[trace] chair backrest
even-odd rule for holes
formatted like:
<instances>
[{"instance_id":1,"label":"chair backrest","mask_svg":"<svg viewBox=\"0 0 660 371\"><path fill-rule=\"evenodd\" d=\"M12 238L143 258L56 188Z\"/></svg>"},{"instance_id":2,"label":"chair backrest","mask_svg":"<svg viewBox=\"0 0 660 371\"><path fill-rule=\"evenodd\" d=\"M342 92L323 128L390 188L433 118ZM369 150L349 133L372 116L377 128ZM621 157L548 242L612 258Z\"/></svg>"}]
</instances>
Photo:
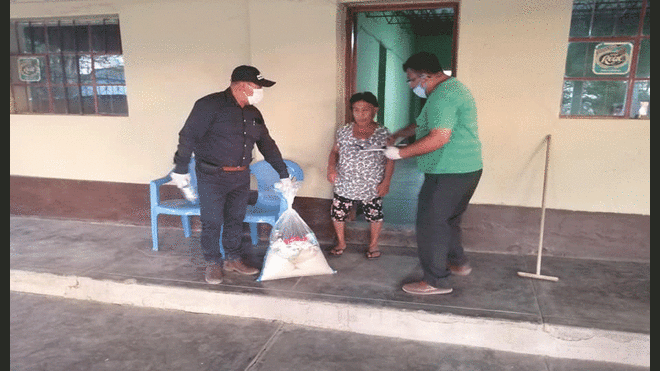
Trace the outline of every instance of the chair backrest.
<instances>
[{"instance_id":1,"label":"chair backrest","mask_svg":"<svg viewBox=\"0 0 660 371\"><path fill-rule=\"evenodd\" d=\"M279 210L278 214L287 209L287 201L283 198L279 192L274 189L274 184L280 181L280 176L267 161L263 160L250 165L250 171L255 177L257 181L258 193L258 198L256 207L261 208L275 208ZM299 181L304 181L304 173L298 164L290 160L283 160L287 166L287 169L290 175Z\"/></svg>"},{"instance_id":2,"label":"chair backrest","mask_svg":"<svg viewBox=\"0 0 660 371\"><path fill-rule=\"evenodd\" d=\"M266 160L262 160L250 165L250 172L256 177L258 190L260 192L273 191L273 187L276 182L279 182L280 176L270 164ZM304 175L302 170L298 164L290 160L284 160L290 175L294 177L299 181L304 181Z\"/></svg>"},{"instance_id":3,"label":"chair backrest","mask_svg":"<svg viewBox=\"0 0 660 371\"><path fill-rule=\"evenodd\" d=\"M297 180L302 182L304 179L304 175L303 171L299 165L293 161L289 160L284 160L287 165L287 167L289 174Z\"/></svg>"}]
</instances>

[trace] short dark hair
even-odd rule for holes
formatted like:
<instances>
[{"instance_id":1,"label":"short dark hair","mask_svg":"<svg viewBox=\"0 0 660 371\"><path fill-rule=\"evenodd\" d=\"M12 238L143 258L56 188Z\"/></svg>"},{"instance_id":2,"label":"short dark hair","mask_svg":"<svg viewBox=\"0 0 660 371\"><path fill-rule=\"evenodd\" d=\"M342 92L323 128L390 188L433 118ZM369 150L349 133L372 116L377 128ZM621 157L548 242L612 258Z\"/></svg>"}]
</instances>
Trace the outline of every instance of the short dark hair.
<instances>
[{"instance_id":1,"label":"short dark hair","mask_svg":"<svg viewBox=\"0 0 660 371\"><path fill-rule=\"evenodd\" d=\"M351 108L354 103L362 100L373 105L375 107L379 107L378 101L375 95L370 92L366 91L368 92L362 92L354 94L351 96L350 100Z\"/></svg>"},{"instance_id":2,"label":"short dark hair","mask_svg":"<svg viewBox=\"0 0 660 371\"><path fill-rule=\"evenodd\" d=\"M404 72L409 68L416 71L427 73L436 73L444 70L443 69L436 55L429 52L419 52L409 57L407 61L403 64L403 68Z\"/></svg>"}]
</instances>

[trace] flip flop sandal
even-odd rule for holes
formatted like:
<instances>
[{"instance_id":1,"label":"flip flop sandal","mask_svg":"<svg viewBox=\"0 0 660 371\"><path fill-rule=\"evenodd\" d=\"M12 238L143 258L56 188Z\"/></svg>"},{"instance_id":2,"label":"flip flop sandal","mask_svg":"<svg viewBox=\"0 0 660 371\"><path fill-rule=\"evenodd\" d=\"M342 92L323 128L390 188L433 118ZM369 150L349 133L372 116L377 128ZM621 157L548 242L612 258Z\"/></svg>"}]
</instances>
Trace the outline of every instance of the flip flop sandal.
<instances>
[{"instance_id":1,"label":"flip flop sandal","mask_svg":"<svg viewBox=\"0 0 660 371\"><path fill-rule=\"evenodd\" d=\"M346 248L340 249L336 248L336 247L329 250L329 254L335 256L341 256L343 253L345 249Z\"/></svg>"},{"instance_id":2,"label":"flip flop sandal","mask_svg":"<svg viewBox=\"0 0 660 371\"><path fill-rule=\"evenodd\" d=\"M371 260L379 258L382 254L381 251L377 250L373 251L367 251L365 254L366 258Z\"/></svg>"}]
</instances>

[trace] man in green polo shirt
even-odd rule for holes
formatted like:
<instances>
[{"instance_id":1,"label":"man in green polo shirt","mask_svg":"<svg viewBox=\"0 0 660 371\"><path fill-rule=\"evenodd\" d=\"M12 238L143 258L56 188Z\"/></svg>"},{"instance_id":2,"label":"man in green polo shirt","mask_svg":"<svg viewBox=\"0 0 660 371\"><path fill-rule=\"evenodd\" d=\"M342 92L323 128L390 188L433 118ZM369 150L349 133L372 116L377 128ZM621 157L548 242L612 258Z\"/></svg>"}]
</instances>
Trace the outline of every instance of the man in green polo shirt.
<instances>
[{"instance_id":1,"label":"man in green polo shirt","mask_svg":"<svg viewBox=\"0 0 660 371\"><path fill-rule=\"evenodd\" d=\"M386 149L385 155L392 160L416 156L418 169L425 174L425 179L419 194L416 224L416 233L419 257L424 274L423 280L403 285L403 290L411 294L426 295L452 293L449 275L467 275L472 271L464 253L461 241L461 216L465 211L480 179L483 167L480 141L478 135L476 106L470 91L460 82L444 73L436 56L426 52L420 52L410 57L403 65L410 86L415 94L426 101L415 123L393 134L390 141L415 135L416 139L411 145L400 148L391 146Z\"/></svg>"}]
</instances>

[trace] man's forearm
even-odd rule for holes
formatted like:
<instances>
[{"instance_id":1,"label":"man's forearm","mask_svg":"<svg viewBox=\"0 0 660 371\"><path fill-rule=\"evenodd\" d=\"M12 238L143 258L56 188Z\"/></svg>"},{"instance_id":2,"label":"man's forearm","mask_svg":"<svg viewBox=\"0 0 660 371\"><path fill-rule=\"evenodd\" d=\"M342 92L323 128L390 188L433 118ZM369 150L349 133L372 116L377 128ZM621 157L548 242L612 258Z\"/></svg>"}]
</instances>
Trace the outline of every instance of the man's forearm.
<instances>
[{"instance_id":1,"label":"man's forearm","mask_svg":"<svg viewBox=\"0 0 660 371\"><path fill-rule=\"evenodd\" d=\"M416 123L412 123L406 127L399 130L392 135L392 136L395 140L401 138L406 138L411 136L414 135L417 127Z\"/></svg>"},{"instance_id":2,"label":"man's forearm","mask_svg":"<svg viewBox=\"0 0 660 371\"><path fill-rule=\"evenodd\" d=\"M399 155L403 158L405 158L417 156L432 152L442 147L449 142L451 135L451 130L447 129L437 129L431 131L428 135L416 141L412 144L405 147L400 148Z\"/></svg>"}]
</instances>

